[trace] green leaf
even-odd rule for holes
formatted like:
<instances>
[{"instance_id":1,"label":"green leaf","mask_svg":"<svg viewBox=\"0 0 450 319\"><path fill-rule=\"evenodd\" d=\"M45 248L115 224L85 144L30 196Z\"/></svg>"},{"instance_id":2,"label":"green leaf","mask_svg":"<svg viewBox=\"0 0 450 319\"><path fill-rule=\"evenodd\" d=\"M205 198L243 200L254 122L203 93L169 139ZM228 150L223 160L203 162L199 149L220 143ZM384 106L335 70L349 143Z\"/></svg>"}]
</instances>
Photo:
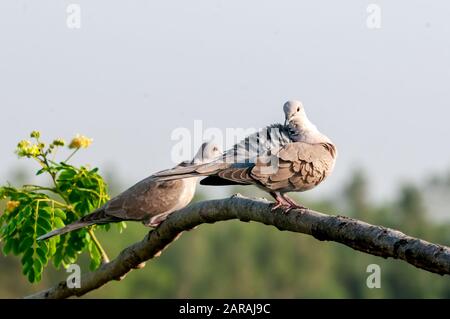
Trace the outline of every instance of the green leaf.
<instances>
[{"instance_id":1,"label":"green leaf","mask_svg":"<svg viewBox=\"0 0 450 319\"><path fill-rule=\"evenodd\" d=\"M34 283L36 279L36 277L33 269L32 268L25 273L27 276L28 280L30 283Z\"/></svg>"},{"instance_id":2,"label":"green leaf","mask_svg":"<svg viewBox=\"0 0 450 319\"><path fill-rule=\"evenodd\" d=\"M53 261L53 265L54 263L55 268L59 268L61 266L63 257L64 257L62 253L58 253L58 248L56 248L56 250L54 254Z\"/></svg>"},{"instance_id":3,"label":"green leaf","mask_svg":"<svg viewBox=\"0 0 450 319\"><path fill-rule=\"evenodd\" d=\"M13 221L9 223L5 230L5 235L3 236L8 237L13 236L15 231L16 231L17 224L18 223Z\"/></svg>"},{"instance_id":4,"label":"green leaf","mask_svg":"<svg viewBox=\"0 0 450 319\"><path fill-rule=\"evenodd\" d=\"M18 255L20 254L20 248L19 250L20 245L20 241L18 239L14 238L11 238L13 239L9 239L13 241L12 244L12 250L13 254L17 256Z\"/></svg>"},{"instance_id":5,"label":"green leaf","mask_svg":"<svg viewBox=\"0 0 450 319\"><path fill-rule=\"evenodd\" d=\"M54 212L55 216L59 217L60 219L64 220L68 217L66 217L66 214L62 209L56 208L55 208Z\"/></svg>"},{"instance_id":6,"label":"green leaf","mask_svg":"<svg viewBox=\"0 0 450 319\"><path fill-rule=\"evenodd\" d=\"M41 202L39 213L39 218L42 219L51 220L53 215L54 215L54 210L52 207L48 206L44 206L43 202L42 204Z\"/></svg>"},{"instance_id":7,"label":"green leaf","mask_svg":"<svg viewBox=\"0 0 450 319\"><path fill-rule=\"evenodd\" d=\"M24 251L23 250L23 255L21 260L23 264L25 264L29 262L32 262L32 258L34 253L34 249L33 247L29 247L29 248Z\"/></svg>"},{"instance_id":8,"label":"green leaf","mask_svg":"<svg viewBox=\"0 0 450 319\"><path fill-rule=\"evenodd\" d=\"M42 273L43 269L43 263L39 260L41 259L34 259L33 266L33 267L35 274L39 274Z\"/></svg>"},{"instance_id":9,"label":"green leaf","mask_svg":"<svg viewBox=\"0 0 450 319\"><path fill-rule=\"evenodd\" d=\"M22 262L23 267L22 272L24 275L28 275L26 274L31 271L33 266L33 263L31 259L27 259L27 261L23 263Z\"/></svg>"},{"instance_id":10,"label":"green leaf","mask_svg":"<svg viewBox=\"0 0 450 319\"><path fill-rule=\"evenodd\" d=\"M30 249L30 247L32 247L34 243L34 241L33 237L26 237L20 242L19 247L19 252L24 252Z\"/></svg>"},{"instance_id":11,"label":"green leaf","mask_svg":"<svg viewBox=\"0 0 450 319\"><path fill-rule=\"evenodd\" d=\"M65 226L64 222L62 221L60 217L55 217L54 219L54 223L57 228L61 228Z\"/></svg>"},{"instance_id":12,"label":"green leaf","mask_svg":"<svg viewBox=\"0 0 450 319\"><path fill-rule=\"evenodd\" d=\"M21 230L21 234L28 236L32 236L35 232L34 228L32 224L33 223L31 223L27 221L25 225L23 226Z\"/></svg>"},{"instance_id":13,"label":"green leaf","mask_svg":"<svg viewBox=\"0 0 450 319\"><path fill-rule=\"evenodd\" d=\"M36 172L36 176L38 175L42 175L41 174L46 172L47 171L49 170L47 168L43 168L41 169Z\"/></svg>"},{"instance_id":14,"label":"green leaf","mask_svg":"<svg viewBox=\"0 0 450 319\"><path fill-rule=\"evenodd\" d=\"M47 262L47 251L42 247L47 247L45 246L41 246L36 249L36 253L42 264L46 264Z\"/></svg>"},{"instance_id":15,"label":"green leaf","mask_svg":"<svg viewBox=\"0 0 450 319\"><path fill-rule=\"evenodd\" d=\"M51 238L52 239L47 240L48 246L48 252L49 258L55 255L57 247L57 243L59 243L59 238L55 237Z\"/></svg>"},{"instance_id":16,"label":"green leaf","mask_svg":"<svg viewBox=\"0 0 450 319\"><path fill-rule=\"evenodd\" d=\"M4 255L10 254L9 253L9 251L10 253L13 247L14 242L14 238L9 238L9 239L5 241L5 245L4 245L2 250Z\"/></svg>"},{"instance_id":17,"label":"green leaf","mask_svg":"<svg viewBox=\"0 0 450 319\"><path fill-rule=\"evenodd\" d=\"M49 219L44 218L41 216L40 216L37 221L38 227L42 228L45 232L46 233L52 230L52 226L50 221L49 220Z\"/></svg>"},{"instance_id":18,"label":"green leaf","mask_svg":"<svg viewBox=\"0 0 450 319\"><path fill-rule=\"evenodd\" d=\"M36 230L35 236L37 237L45 235L48 231L44 228L39 225L37 225Z\"/></svg>"}]
</instances>

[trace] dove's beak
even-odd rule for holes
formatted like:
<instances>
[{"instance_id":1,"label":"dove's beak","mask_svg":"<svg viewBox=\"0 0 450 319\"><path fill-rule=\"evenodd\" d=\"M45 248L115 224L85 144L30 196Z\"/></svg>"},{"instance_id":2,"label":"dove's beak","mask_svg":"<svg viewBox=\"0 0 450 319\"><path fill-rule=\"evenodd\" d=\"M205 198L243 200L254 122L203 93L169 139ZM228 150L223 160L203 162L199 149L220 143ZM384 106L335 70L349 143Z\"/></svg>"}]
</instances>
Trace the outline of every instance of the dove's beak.
<instances>
[{"instance_id":1,"label":"dove's beak","mask_svg":"<svg viewBox=\"0 0 450 319\"><path fill-rule=\"evenodd\" d=\"M284 125L287 126L292 118L295 116L293 115L289 115L291 116L286 116L285 119Z\"/></svg>"}]
</instances>

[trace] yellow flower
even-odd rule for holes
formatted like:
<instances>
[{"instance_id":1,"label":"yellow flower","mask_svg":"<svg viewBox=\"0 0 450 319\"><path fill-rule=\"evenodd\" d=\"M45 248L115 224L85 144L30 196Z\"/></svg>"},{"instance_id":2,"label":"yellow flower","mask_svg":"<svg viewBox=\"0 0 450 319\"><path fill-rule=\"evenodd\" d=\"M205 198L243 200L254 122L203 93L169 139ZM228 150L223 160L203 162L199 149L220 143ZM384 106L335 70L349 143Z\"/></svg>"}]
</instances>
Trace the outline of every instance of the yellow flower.
<instances>
[{"instance_id":1,"label":"yellow flower","mask_svg":"<svg viewBox=\"0 0 450 319\"><path fill-rule=\"evenodd\" d=\"M33 145L30 141L26 140L23 140L18 143L17 148L17 154L21 157L27 156L28 157L32 157L36 156L40 154L40 149L38 145Z\"/></svg>"},{"instance_id":2,"label":"yellow flower","mask_svg":"<svg viewBox=\"0 0 450 319\"><path fill-rule=\"evenodd\" d=\"M32 145L28 150L28 155L31 156L36 156L40 154L40 147L37 145Z\"/></svg>"},{"instance_id":3,"label":"yellow flower","mask_svg":"<svg viewBox=\"0 0 450 319\"><path fill-rule=\"evenodd\" d=\"M27 140L23 140L19 142L17 147L20 149L25 149L29 147L30 145L31 147L31 142Z\"/></svg>"},{"instance_id":4,"label":"yellow flower","mask_svg":"<svg viewBox=\"0 0 450 319\"><path fill-rule=\"evenodd\" d=\"M18 201L8 201L6 205L6 211L12 211L17 208L20 204L20 202Z\"/></svg>"},{"instance_id":5,"label":"yellow flower","mask_svg":"<svg viewBox=\"0 0 450 319\"><path fill-rule=\"evenodd\" d=\"M69 148L72 149L83 148L87 148L92 144L93 140L93 139L87 137L79 134L77 134L72 140L70 144L69 143Z\"/></svg>"}]
</instances>

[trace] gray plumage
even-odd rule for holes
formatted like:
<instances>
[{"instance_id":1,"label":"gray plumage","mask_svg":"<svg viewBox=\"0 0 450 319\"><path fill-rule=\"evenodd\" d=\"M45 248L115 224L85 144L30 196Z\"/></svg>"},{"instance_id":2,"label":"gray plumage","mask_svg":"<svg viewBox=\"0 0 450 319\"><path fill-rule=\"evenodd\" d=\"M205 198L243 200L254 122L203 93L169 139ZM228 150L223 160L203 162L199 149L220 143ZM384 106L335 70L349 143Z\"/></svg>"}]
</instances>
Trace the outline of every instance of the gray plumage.
<instances>
[{"instance_id":1,"label":"gray plumage","mask_svg":"<svg viewBox=\"0 0 450 319\"><path fill-rule=\"evenodd\" d=\"M208 176L201 181L201 185L229 185L238 184L245 185L254 184L268 192L277 200L276 208L281 206L288 208L300 207L285 195L288 192L300 192L309 190L320 184L333 170L337 154L336 148L329 138L322 134L317 129L308 119L300 101L289 101L284 105L285 121L284 125L279 124L271 125L259 132L251 135L224 153L222 157L209 163L185 167L180 167L158 173L156 177L165 180L176 180L182 178L197 176Z\"/></svg>"},{"instance_id":2,"label":"gray plumage","mask_svg":"<svg viewBox=\"0 0 450 319\"><path fill-rule=\"evenodd\" d=\"M198 179L197 177L180 180L163 181L151 176L146 178L112 199L99 209L83 217L79 220L62 228L53 231L38 238L38 240L43 240L94 224L104 224L125 221L141 221L147 226L155 227L165 220L170 213L182 209L190 203L194 195ZM183 162L173 169L177 169L206 162L214 159L221 155L221 149L216 145L209 143L204 143L194 158L191 162Z\"/></svg>"}]
</instances>

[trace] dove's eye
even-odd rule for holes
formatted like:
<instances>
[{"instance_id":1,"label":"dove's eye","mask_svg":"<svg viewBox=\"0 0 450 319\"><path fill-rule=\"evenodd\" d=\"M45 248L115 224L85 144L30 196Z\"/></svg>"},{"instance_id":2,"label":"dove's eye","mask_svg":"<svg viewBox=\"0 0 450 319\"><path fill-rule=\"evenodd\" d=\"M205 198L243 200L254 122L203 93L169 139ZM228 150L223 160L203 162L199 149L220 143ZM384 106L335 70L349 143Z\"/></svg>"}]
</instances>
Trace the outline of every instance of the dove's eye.
<instances>
[{"instance_id":1,"label":"dove's eye","mask_svg":"<svg viewBox=\"0 0 450 319\"><path fill-rule=\"evenodd\" d=\"M217 152L218 150L218 148L217 147L213 147L213 152Z\"/></svg>"},{"instance_id":2,"label":"dove's eye","mask_svg":"<svg viewBox=\"0 0 450 319\"><path fill-rule=\"evenodd\" d=\"M300 107L298 107L297 110L298 113L300 111Z\"/></svg>"}]
</instances>

